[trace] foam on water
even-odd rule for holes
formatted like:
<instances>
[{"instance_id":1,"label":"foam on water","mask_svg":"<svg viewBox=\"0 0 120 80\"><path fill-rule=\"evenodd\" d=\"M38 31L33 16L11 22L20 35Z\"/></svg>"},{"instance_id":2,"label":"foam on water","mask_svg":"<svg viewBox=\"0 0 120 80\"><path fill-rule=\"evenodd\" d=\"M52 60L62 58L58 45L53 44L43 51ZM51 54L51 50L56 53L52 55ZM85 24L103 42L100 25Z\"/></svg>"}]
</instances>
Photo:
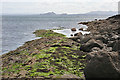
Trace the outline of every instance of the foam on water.
<instances>
[{"instance_id":1,"label":"foam on water","mask_svg":"<svg viewBox=\"0 0 120 80\"><path fill-rule=\"evenodd\" d=\"M71 34L73 34L73 35L80 32L84 35L84 34L88 34L91 33L87 31L83 31L79 30L79 28L76 28L76 31L71 31L71 29L67 29L57 30L52 30L55 32L60 33L66 35L66 37L71 37ZM80 25L80 28L82 28L85 30L88 28L86 25Z\"/></svg>"}]
</instances>

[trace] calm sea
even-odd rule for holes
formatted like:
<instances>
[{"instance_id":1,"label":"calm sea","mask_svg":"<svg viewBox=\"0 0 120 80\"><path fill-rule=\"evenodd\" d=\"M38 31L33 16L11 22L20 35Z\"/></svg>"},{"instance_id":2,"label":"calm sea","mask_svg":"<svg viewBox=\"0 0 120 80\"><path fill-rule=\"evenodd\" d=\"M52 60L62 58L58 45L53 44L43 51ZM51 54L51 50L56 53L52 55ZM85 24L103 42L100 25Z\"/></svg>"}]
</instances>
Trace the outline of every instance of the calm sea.
<instances>
[{"instance_id":1,"label":"calm sea","mask_svg":"<svg viewBox=\"0 0 120 80\"><path fill-rule=\"evenodd\" d=\"M109 17L107 16L81 16L73 15L75 16L69 15L62 15L50 16L34 15L6 15L7 16L2 16L2 22L1 20L2 24L2 51L1 55L2 54L6 53L12 50L14 50L18 47L23 45L25 43L23 42L29 41L37 38L35 36L33 33L35 30L42 29L52 29L60 26L63 27L64 27L68 29L74 27L78 28L81 26L76 23L83 21L90 21L96 19L103 19Z\"/></svg>"}]
</instances>

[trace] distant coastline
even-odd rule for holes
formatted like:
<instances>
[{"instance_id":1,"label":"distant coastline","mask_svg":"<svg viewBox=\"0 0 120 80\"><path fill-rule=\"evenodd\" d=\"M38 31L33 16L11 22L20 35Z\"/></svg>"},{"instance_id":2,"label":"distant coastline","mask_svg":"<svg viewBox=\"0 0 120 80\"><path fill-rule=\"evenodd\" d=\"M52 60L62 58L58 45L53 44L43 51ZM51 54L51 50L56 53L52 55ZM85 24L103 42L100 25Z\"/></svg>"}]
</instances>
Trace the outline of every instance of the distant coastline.
<instances>
[{"instance_id":1,"label":"distant coastline","mask_svg":"<svg viewBox=\"0 0 120 80\"><path fill-rule=\"evenodd\" d=\"M53 15L51 16L58 15L109 15L110 16L119 14L118 13L118 11L92 11L87 13L81 14L69 14L65 13L61 14L57 14L54 12L43 13L39 15Z\"/></svg>"},{"instance_id":2,"label":"distant coastline","mask_svg":"<svg viewBox=\"0 0 120 80\"><path fill-rule=\"evenodd\" d=\"M13 16L22 15L27 15L25 16L30 15L53 15L51 16L60 15L71 15L69 16L74 15L79 15L77 16L82 15L92 15L90 16L95 15L106 15L111 16L119 14L118 13L118 11L90 11L92 12L78 14L73 14L63 13L59 14L54 12L49 12L43 13L37 14L39 13L33 14L0 14L1 16L4 15L15 15Z\"/></svg>"}]
</instances>

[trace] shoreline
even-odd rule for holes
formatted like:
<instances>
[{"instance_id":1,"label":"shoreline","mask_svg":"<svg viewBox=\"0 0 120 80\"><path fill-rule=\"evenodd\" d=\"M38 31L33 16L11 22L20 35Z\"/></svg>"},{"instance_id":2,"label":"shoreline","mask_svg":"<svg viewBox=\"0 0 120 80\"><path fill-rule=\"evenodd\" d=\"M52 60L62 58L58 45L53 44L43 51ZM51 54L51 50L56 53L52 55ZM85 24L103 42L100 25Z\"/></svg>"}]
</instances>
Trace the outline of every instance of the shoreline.
<instances>
[{"instance_id":1,"label":"shoreline","mask_svg":"<svg viewBox=\"0 0 120 80\"><path fill-rule=\"evenodd\" d=\"M53 29L44 29L44 30L52 30L55 31L55 32L66 35L66 37L71 37L70 34L72 34L72 32L70 28L65 28L65 27L53 27ZM25 40L24 42L20 43L20 45L18 45L19 46L12 49L12 50L6 50L2 52L2 54L0 54L0 55L8 53L9 52L15 50L25 44L25 42L31 41L31 40L39 39L39 37L36 37L36 35L35 34L33 34L36 30L31 32L30 34L34 37L29 39L29 40ZM81 25L80 27L86 27L87 26ZM66 31L67 29L68 33L64 33L64 31ZM78 33L80 31L78 30L78 32L75 33ZM87 33L86 31L85 33ZM56 32L59 31L59 32ZM84 33L84 32L81 32ZM61 31L63 31L61 32ZM77 28L76 28L77 29ZM63 32L63 33L62 33ZM70 32L70 33L69 33ZM69 36L68 36L69 35Z\"/></svg>"},{"instance_id":2,"label":"shoreline","mask_svg":"<svg viewBox=\"0 0 120 80\"><path fill-rule=\"evenodd\" d=\"M43 38L32 40L33 41L24 42L26 43L22 46L13 51L11 51L8 53L2 55L3 63L3 78L14 77L24 77L29 78L34 77L34 78L38 77L45 78L45 77L50 78L69 78L71 75L73 79L74 78L84 79L85 80L85 78L94 78L95 76L92 76L90 75L91 73L96 75L97 78L98 77L102 75L100 75L94 74L97 73L93 70L95 69L91 69L91 65L93 68L93 65L98 63L98 61L96 59L94 64L92 64L93 59L92 58L93 55L100 55L104 58L101 59L107 59L104 55L101 55L101 53L104 53L108 55L109 52L114 53L117 55L118 54L117 50L113 49L116 44L117 43L113 44L110 45L113 45L112 50L108 47L110 43L109 40L110 42L112 38L104 36L104 35L108 35L110 33L114 36L115 35L119 34L119 29L117 33L110 32L111 31L110 29L114 30L113 31L118 29L119 28L115 26L118 24L116 20L119 20L114 16L104 20L100 20L89 22L82 22L78 24L84 24L88 26L88 29L86 29L92 33L84 35L80 34L77 34L77 36L70 38L65 37L65 35L53 32L54 31L48 30L37 30L33 33L37 36L42 37ZM105 25L113 25L113 27L109 27L109 28ZM96 70L100 70L100 69L94 66L94 67ZM114 42L116 40L116 35L113 39ZM38 67L38 65L44 66L42 68ZM103 27L103 29L100 28L102 27L98 27L102 25ZM88 55L91 61L90 63L88 57ZM95 56L93 56L97 59L99 57ZM103 65L102 63L98 65L100 66ZM109 74L110 76L109 71L105 71ZM118 75L115 71L114 74ZM114 68L110 68L111 71ZM104 74L106 73L102 72L100 73ZM7 64L5 63L9 63L9 65ZM110 55L113 56L114 58L114 55ZM113 76L114 78L114 75L110 75ZM119 37L118 35L117 39ZM101 60L103 62L104 64L103 60ZM13 66L14 68L14 69L12 68ZM25 59L26 61L23 60ZM77 63L75 62L78 61ZM38 64L41 63L43 64ZM62 70L57 70L60 69ZM94 71L89 71L92 70Z\"/></svg>"},{"instance_id":3,"label":"shoreline","mask_svg":"<svg viewBox=\"0 0 120 80\"><path fill-rule=\"evenodd\" d=\"M47 53L52 54L54 54L48 51L52 50L55 50L55 53L54 53L56 57L55 62L53 65L57 67L61 67L63 66L58 66L62 63L59 64L59 62L56 62L58 58L59 59L60 56L57 56L58 51L62 58L60 60L70 61L68 62L70 65L70 63L75 63L71 61L73 61L71 56L73 56L76 58L72 58L74 59L78 59L78 51L77 53L78 49L80 53L79 46L79 44L70 39L69 39L62 34L56 33L50 30L37 30L37 31L33 33L37 35L36 36L42 37L42 38L26 42L23 46L20 47L13 51L11 51L8 53L2 55L3 63L9 62L9 60L12 61L9 59L10 55L12 57L17 56L16 58L21 56L23 58L26 56L27 57L31 57L29 56L36 58L37 60L36 59L35 63L38 64L37 61L38 60L43 58L40 56L40 53L45 51L45 53L42 53L46 55L46 56L42 57L47 57L46 51L46 49L48 50ZM70 73L72 72L66 71L66 70L61 73L62 70L58 70L57 73L52 71L53 72L47 73L46 72L42 75L48 75L52 73L56 75L54 75L55 79L57 77L61 77L65 76L60 74L67 73L69 73L64 75L70 76L67 74L70 74L76 78L77 78L79 77ZM17 60L14 58L11 60L14 61L15 61L15 64L20 66L25 65L27 63L24 63L21 65L21 62L20 64L16 63ZM84 62L84 54L81 54L81 59L82 59L82 55L83 56L83 60L81 60L80 61ZM29 78L33 77L31 75L36 75L31 73L30 75L31 76L26 76ZM50 61L54 59L54 57L51 57L50 60ZM82 76L84 74L82 73L78 73ZM67 55L67 54L71 54L68 58ZM65 65L68 66L68 64L64 62ZM68 50L63 52L64 48L66 50ZM75 52L73 51L76 51L76 54L72 54ZM5 70L6 72L6 70L5 66L3 70ZM76 67L76 69L78 69L81 67ZM82 63L79 63L75 65L81 64ZM46 77L51 77L49 76L43 76ZM53 55L49 55L48 57L51 56L52 56ZM37 58L37 56L39 56L38 59ZM21 61L22 59L18 59ZM4 66L6 65L8 64L4 64ZM71 64L71 68L73 65ZM7 74L2 73L5 75ZM45 60L47 59L42 59L44 60ZM26 65L25 67L23 66L25 69ZM37 52L38 54L35 53ZM16 67L15 65L13 66ZM82 66L81 69L83 68ZM81 53L83 53L82 51ZM30 62L32 62L31 60ZM34 67L33 65L32 67ZM28 72L27 74L28 75Z\"/></svg>"}]
</instances>

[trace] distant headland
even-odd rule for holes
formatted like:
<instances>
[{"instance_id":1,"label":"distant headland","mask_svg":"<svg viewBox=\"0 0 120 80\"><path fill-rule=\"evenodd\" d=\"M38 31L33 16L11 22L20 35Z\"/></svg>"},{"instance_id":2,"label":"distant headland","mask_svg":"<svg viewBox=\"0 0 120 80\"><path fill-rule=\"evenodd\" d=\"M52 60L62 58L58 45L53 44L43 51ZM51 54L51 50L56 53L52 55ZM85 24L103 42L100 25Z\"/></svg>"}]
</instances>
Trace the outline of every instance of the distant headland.
<instances>
[{"instance_id":1,"label":"distant headland","mask_svg":"<svg viewBox=\"0 0 120 80\"><path fill-rule=\"evenodd\" d=\"M87 13L81 14L68 14L66 13L58 14L54 12L41 13L40 15L49 15L53 16L58 15L115 15L119 13L116 11L92 11Z\"/></svg>"}]
</instances>

